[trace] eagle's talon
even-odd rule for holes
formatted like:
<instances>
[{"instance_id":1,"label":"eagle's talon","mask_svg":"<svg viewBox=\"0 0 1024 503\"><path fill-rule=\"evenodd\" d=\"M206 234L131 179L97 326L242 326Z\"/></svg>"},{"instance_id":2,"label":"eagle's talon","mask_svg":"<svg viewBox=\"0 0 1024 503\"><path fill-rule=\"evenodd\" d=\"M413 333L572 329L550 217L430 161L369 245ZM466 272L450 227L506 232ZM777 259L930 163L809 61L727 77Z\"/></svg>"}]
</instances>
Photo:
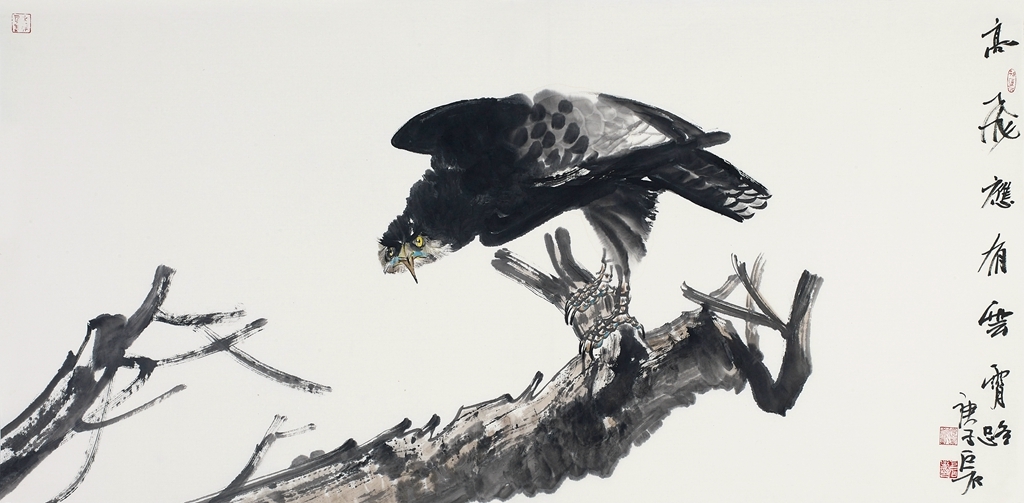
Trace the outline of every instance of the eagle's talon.
<instances>
[{"instance_id":1,"label":"eagle's talon","mask_svg":"<svg viewBox=\"0 0 1024 503\"><path fill-rule=\"evenodd\" d=\"M586 351L593 359L593 351L602 347L605 340L606 340L621 327L625 325L631 326L638 335L638 339L643 343L645 332L642 324L634 317L622 312L611 317L598 320L594 325L580 335L580 355Z\"/></svg>"},{"instance_id":2,"label":"eagle's talon","mask_svg":"<svg viewBox=\"0 0 1024 503\"><path fill-rule=\"evenodd\" d=\"M603 262L602 267L595 280L572 294L566 304L566 322L575 321L574 316L580 312L588 310L602 301L602 307L591 325L583 330L577 330L577 334L580 339L579 354L588 354L593 358L594 350L601 348L606 340L622 326L628 325L634 328L640 343L644 345L645 330L635 317L629 315L630 292L628 282L619 270L619 284L612 288L611 281L614 276L613 269Z\"/></svg>"},{"instance_id":3,"label":"eagle's talon","mask_svg":"<svg viewBox=\"0 0 1024 503\"><path fill-rule=\"evenodd\" d=\"M571 294L565 303L564 310L565 315L564 319L566 324L570 324L574 321L575 315L582 311L586 311L598 304L598 301L604 299L607 295L610 288L609 284L610 274L605 274L606 264L602 262L602 268L594 280L590 283Z\"/></svg>"}]
</instances>

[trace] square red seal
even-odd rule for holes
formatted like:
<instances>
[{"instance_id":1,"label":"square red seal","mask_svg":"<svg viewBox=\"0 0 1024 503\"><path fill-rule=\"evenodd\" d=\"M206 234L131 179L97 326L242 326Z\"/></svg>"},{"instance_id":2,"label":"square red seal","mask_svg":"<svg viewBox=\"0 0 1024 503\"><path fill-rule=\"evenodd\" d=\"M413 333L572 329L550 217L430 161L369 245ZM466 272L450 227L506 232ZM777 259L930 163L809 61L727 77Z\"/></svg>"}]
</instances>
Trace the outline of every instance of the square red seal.
<instances>
[{"instance_id":1,"label":"square red seal","mask_svg":"<svg viewBox=\"0 0 1024 503\"><path fill-rule=\"evenodd\" d=\"M958 441L958 427L940 427L939 436L939 445L957 445Z\"/></svg>"},{"instance_id":2,"label":"square red seal","mask_svg":"<svg viewBox=\"0 0 1024 503\"><path fill-rule=\"evenodd\" d=\"M958 471L958 461L954 460L940 460L939 474L940 478L956 478Z\"/></svg>"},{"instance_id":3,"label":"square red seal","mask_svg":"<svg viewBox=\"0 0 1024 503\"><path fill-rule=\"evenodd\" d=\"M14 13L12 16L12 33L31 33L31 14L23 13Z\"/></svg>"}]
</instances>

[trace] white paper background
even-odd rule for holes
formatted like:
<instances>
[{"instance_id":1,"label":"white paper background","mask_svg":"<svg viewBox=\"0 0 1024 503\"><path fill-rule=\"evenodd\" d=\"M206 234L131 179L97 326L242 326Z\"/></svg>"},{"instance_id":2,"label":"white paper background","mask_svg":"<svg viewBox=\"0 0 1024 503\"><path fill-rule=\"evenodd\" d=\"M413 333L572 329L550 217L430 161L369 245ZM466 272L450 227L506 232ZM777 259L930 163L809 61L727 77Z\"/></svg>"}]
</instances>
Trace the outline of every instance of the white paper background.
<instances>
[{"instance_id":1,"label":"white paper background","mask_svg":"<svg viewBox=\"0 0 1024 503\"><path fill-rule=\"evenodd\" d=\"M260 473L284 468L295 455L338 446L350 437L362 442L408 417L418 426L436 412L446 424L459 406L522 390L537 370L550 377L576 352L576 342L556 310L490 269L493 250L475 244L421 271L418 286L407 275L383 277L376 256L376 241L428 164L428 158L391 148L390 137L413 114L459 99L533 92L546 87L605 92L640 100L733 136L715 150L773 191L769 208L741 226L672 196L663 197L646 259L634 275L634 314L653 327L692 307L678 292L682 281L707 292L730 274L729 254L767 257L766 291L779 311L787 311L796 280L805 268L826 278L811 325L814 371L794 409L784 418L760 412L748 394L711 393L674 412L652 438L620 462L612 478L569 481L536 501L957 501L962 488L937 477L939 459L959 459L959 447L938 447L938 426L956 425L959 391L970 393L984 424L1005 420L1024 434L1022 384L1021 203L1008 211L981 208L981 189L996 175L1023 185L1021 140L1005 142L991 153L978 139L985 101L1001 90L1012 113L1024 107L1004 86L1007 68L1022 69L1022 45L986 61L980 35L1001 18L1004 38L1022 39L1022 7L1012 2L815 3L581 2L294 3L274 2L3 2L0 20L16 12L32 13L32 34L0 34L0 421L7 423L39 393L98 313L132 313L143 299L159 263L177 269L165 308L180 313L243 308L271 324L241 347L268 364L335 388L327 396L308 396L259 378L222 355L159 371L132 403L138 405L182 382L188 389L153 409L105 430L96 465L71 502L183 501L218 491L236 475L276 412L290 417L286 427L316 422L317 431L276 443ZM1009 447L976 449L985 485L968 496L980 501L1021 501L1023 470L1017 436ZM88 436L79 435L43 463L7 500L42 501L62 490L81 461ZM579 254L595 266L601 252L581 216L569 213L509 246L544 267L542 232L569 225ZM155 325L132 349L154 359L202 345L203 335ZM988 279L974 272L998 231L1008 240L1010 275ZM976 321L991 299L1021 314L1010 318L1010 337L989 340ZM991 392L978 387L993 362L1008 370L1005 411L989 411ZM782 354L778 344L767 348L774 366Z\"/></svg>"}]
</instances>

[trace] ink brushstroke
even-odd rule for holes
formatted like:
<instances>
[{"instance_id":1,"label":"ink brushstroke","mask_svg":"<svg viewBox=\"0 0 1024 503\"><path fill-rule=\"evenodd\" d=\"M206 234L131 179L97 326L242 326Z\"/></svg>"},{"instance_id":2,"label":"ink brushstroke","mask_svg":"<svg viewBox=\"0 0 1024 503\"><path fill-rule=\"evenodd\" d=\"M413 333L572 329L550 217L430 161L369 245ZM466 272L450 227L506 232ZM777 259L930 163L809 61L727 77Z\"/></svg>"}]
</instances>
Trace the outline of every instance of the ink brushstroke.
<instances>
[{"instance_id":1,"label":"ink brushstroke","mask_svg":"<svg viewBox=\"0 0 1024 503\"><path fill-rule=\"evenodd\" d=\"M297 458L290 468L240 485L237 477L225 490L190 503L293 502L325 498L335 501L455 502L504 500L518 494L553 493L566 478L579 479L589 474L609 477L619 460L648 439L672 410L694 404L697 395L716 389L740 392L748 381L756 404L764 411L783 415L793 406L811 372L809 348L810 311L823 279L805 271L798 282L788 322L770 310L758 291L762 266L759 260L749 275L744 264L734 259L735 274L719 289L707 295L686 287L683 294L703 306L642 335L632 324L623 324L589 355L585 352L574 356L545 386L539 372L524 392L461 408L451 422L439 431L440 419L436 414L418 429L407 419L362 445L351 439L330 452L319 451ZM554 238L545 236L556 275L540 272L503 248L492 263L503 274L529 289L563 311L576 292L602 280L579 265L572 256L568 232L559 228ZM787 344L777 381L763 363L756 332L758 324L779 331ZM612 296L583 309L585 316L575 318L573 329L578 338L590 331L587 325L625 312L621 296ZM748 295L748 308L724 300L741 284ZM745 342L720 313L737 318L747 324ZM251 463L242 472L253 473Z\"/></svg>"},{"instance_id":2,"label":"ink brushstroke","mask_svg":"<svg viewBox=\"0 0 1024 503\"><path fill-rule=\"evenodd\" d=\"M390 224L379 240L379 259L385 273L409 271L416 281L416 267L432 263L478 239L485 246L502 246L566 211L581 209L609 254L609 262L628 279L631 265L647 254L645 245L655 218L657 197L667 191L740 223L767 205L770 194L765 187L723 159L705 149L727 142L731 135L719 131L707 132L670 112L636 101L605 94L565 94L545 89L531 98L524 95L459 101L424 112L409 120L394 136L391 143L397 148L431 156L431 168L412 186L405 210Z\"/></svg>"},{"instance_id":3,"label":"ink brushstroke","mask_svg":"<svg viewBox=\"0 0 1024 503\"><path fill-rule=\"evenodd\" d=\"M255 320L227 337L221 337L209 325L240 319L246 314L242 311L193 315L170 315L160 310L167 295L174 270L162 265L156 271L151 290L139 308L130 316L102 314L88 323L85 337L77 352L69 352L60 368L38 397L20 414L2 429L0 444L0 498L5 497L41 463L68 439L78 433L91 432L92 436L85 460L71 483L50 501L60 501L69 496L84 480L95 459L102 429L150 408L184 389L183 385L176 386L143 405L113 417L107 415L141 388L157 367L182 363L225 351L252 371L279 383L312 393L329 392L330 388L280 371L264 364L234 347L266 326L266 319ZM189 352L158 360L140 356L127 356L130 347L154 321L201 329L211 341L208 345ZM113 383L117 373L121 368L137 370L137 375L126 388L114 394Z\"/></svg>"}]
</instances>

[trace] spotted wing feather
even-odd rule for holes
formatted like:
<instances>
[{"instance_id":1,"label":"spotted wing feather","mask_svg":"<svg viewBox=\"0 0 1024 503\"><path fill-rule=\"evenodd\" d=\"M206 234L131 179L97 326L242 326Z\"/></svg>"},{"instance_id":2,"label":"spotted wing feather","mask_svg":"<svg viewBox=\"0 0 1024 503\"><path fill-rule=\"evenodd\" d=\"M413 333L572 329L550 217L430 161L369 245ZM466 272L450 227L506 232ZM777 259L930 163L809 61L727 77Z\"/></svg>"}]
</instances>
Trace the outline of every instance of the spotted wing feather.
<instances>
[{"instance_id":1,"label":"spotted wing feather","mask_svg":"<svg viewBox=\"0 0 1024 503\"><path fill-rule=\"evenodd\" d=\"M729 134L721 132L705 132L695 125L669 112L635 101L604 94L568 96L545 90L534 97L531 112L515 138L521 162L535 161L536 186L581 186L597 180L612 178L641 185L649 189L671 191L704 207L738 221L750 218L756 209L764 208L770 195L766 188L724 160L703 149L728 141ZM635 229L641 227L640 212L629 225ZM530 131L527 142L523 142L523 131Z\"/></svg>"},{"instance_id":2,"label":"spotted wing feather","mask_svg":"<svg viewBox=\"0 0 1024 503\"><path fill-rule=\"evenodd\" d=\"M714 211L739 221L752 217L754 210L765 207L769 191L726 161L703 149L729 140L728 133L708 132L669 112L632 100L604 94L566 94L544 90L531 97L517 95L502 99L488 98L457 102L424 112L407 122L392 139L394 147L431 155L434 171L457 173L461 191L481 195L496 188L523 183L517 190L559 188L554 192L532 192L531 204L521 207L503 207L489 217L486 234L479 235L482 243L494 245L516 238L549 218L574 207L583 207L586 216L618 255L640 257L653 220L657 193L668 190Z\"/></svg>"},{"instance_id":3,"label":"spotted wing feather","mask_svg":"<svg viewBox=\"0 0 1024 503\"><path fill-rule=\"evenodd\" d=\"M530 102L530 113L521 126L511 132L509 142L516 151L518 163L543 185L555 185L587 173L579 168L585 163L599 159L623 155L633 150L660 145L675 140L672 136L660 130L633 110L603 95L595 94L578 94L572 95L546 90L535 95Z\"/></svg>"}]
</instances>

